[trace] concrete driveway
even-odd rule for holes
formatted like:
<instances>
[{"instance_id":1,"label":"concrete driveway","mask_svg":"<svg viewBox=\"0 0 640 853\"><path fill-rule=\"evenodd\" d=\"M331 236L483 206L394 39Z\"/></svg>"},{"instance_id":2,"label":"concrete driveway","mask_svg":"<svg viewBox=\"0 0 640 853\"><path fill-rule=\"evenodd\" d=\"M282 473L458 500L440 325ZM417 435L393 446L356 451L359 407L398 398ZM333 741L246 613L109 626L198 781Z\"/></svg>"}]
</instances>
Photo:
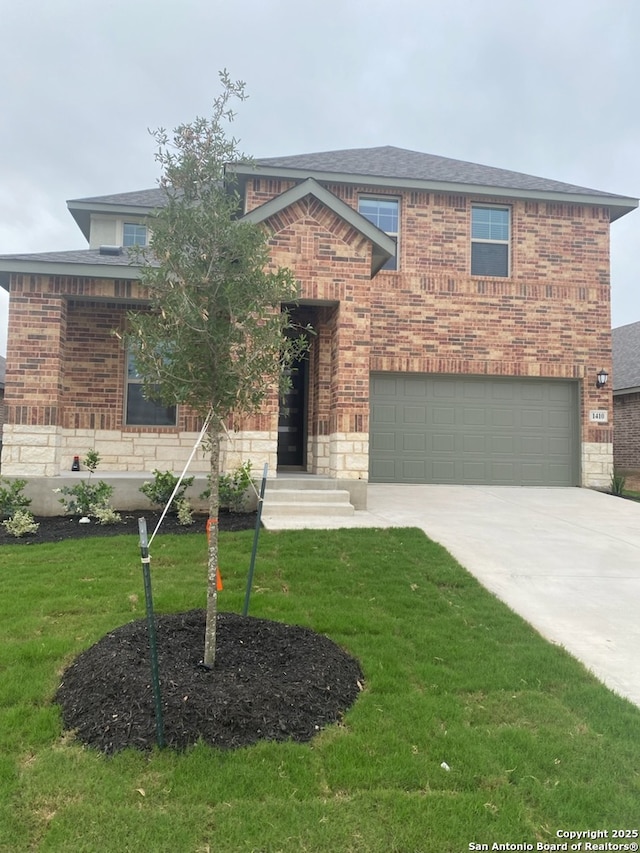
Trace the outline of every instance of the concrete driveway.
<instances>
[{"instance_id":1,"label":"concrete driveway","mask_svg":"<svg viewBox=\"0 0 640 853\"><path fill-rule=\"evenodd\" d=\"M543 636L567 649L610 688L640 706L640 504L585 489L452 486L369 485L367 514L383 526L417 526L442 545L488 589L537 629Z\"/></svg>"},{"instance_id":2,"label":"concrete driveway","mask_svg":"<svg viewBox=\"0 0 640 853\"><path fill-rule=\"evenodd\" d=\"M440 543L485 586L548 639L566 648L610 688L640 706L640 504L589 490L574 488L516 488L506 487L378 484L367 486L368 509L347 518L293 517L271 521L269 528L307 528L409 526L421 528L432 539Z\"/></svg>"}]
</instances>

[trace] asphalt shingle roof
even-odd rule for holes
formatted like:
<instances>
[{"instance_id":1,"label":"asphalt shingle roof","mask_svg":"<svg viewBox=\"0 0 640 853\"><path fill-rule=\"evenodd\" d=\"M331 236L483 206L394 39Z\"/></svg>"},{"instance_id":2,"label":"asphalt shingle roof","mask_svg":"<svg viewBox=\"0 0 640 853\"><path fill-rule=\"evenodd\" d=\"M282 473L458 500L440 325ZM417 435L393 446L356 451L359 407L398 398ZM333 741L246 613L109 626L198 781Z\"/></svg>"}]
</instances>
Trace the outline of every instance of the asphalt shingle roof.
<instances>
[{"instance_id":1,"label":"asphalt shingle roof","mask_svg":"<svg viewBox=\"0 0 640 853\"><path fill-rule=\"evenodd\" d=\"M267 169L284 169L379 178L438 182L468 186L491 187L527 192L559 193L573 195L587 195L611 199L628 197L607 192L503 169L390 146L347 149L286 156L254 159L253 165ZM152 210L164 206L166 199L165 192L157 187L130 192L69 200L69 206L89 204L138 207Z\"/></svg>"},{"instance_id":2,"label":"asphalt shingle roof","mask_svg":"<svg viewBox=\"0 0 640 853\"><path fill-rule=\"evenodd\" d=\"M127 206L155 208L162 207L166 204L166 193L159 188L148 189L109 195L89 197L69 200L68 204L73 205L74 203L91 204L109 204L117 206Z\"/></svg>"},{"instance_id":3,"label":"asphalt shingle roof","mask_svg":"<svg viewBox=\"0 0 640 853\"><path fill-rule=\"evenodd\" d=\"M613 390L616 391L629 388L640 388L640 321L612 329L613 373Z\"/></svg>"},{"instance_id":4,"label":"asphalt shingle roof","mask_svg":"<svg viewBox=\"0 0 640 853\"><path fill-rule=\"evenodd\" d=\"M88 249L86 250L77 250L22 254L0 255L0 260L34 261L48 263L102 264L107 265L129 266L134 264L133 257L129 254L127 249L123 249L121 254L115 255L103 254L97 249Z\"/></svg>"},{"instance_id":5,"label":"asphalt shingle roof","mask_svg":"<svg viewBox=\"0 0 640 853\"><path fill-rule=\"evenodd\" d=\"M339 150L281 157L262 158L254 161L256 165L268 167L320 171L387 178L412 179L530 191L598 195L605 197L617 197L609 193L502 169L389 146L367 148Z\"/></svg>"}]
</instances>

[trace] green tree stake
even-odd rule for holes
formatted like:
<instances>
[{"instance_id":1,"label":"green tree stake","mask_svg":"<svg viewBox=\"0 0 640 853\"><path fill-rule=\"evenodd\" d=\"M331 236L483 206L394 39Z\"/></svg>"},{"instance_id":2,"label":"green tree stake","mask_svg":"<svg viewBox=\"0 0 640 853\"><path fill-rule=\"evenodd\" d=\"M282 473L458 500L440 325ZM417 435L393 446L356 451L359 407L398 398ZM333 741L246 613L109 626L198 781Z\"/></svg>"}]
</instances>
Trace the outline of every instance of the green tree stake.
<instances>
[{"instance_id":1,"label":"green tree stake","mask_svg":"<svg viewBox=\"0 0 640 853\"><path fill-rule=\"evenodd\" d=\"M152 680L152 687L154 700L156 723L156 735L158 746L162 749L165 745L159 674L157 649L150 572L150 560L148 548L148 540L146 518L139 518L138 522L142 565L144 584L151 664Z\"/></svg>"},{"instance_id":2,"label":"green tree stake","mask_svg":"<svg viewBox=\"0 0 640 853\"><path fill-rule=\"evenodd\" d=\"M268 464L264 463L263 474L257 511L256 523L248 578L243 611L243 617L248 614L250 596L255 565L257 550L259 533L261 522L262 509L268 469Z\"/></svg>"}]
</instances>

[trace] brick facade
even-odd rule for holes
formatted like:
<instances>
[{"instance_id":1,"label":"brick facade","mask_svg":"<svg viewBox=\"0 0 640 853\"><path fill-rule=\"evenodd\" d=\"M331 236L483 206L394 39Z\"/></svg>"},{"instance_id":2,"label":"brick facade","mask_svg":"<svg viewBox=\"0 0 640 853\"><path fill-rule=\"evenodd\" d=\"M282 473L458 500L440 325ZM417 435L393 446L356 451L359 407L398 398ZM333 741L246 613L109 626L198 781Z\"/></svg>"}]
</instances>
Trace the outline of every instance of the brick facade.
<instances>
[{"instance_id":1,"label":"brick facade","mask_svg":"<svg viewBox=\"0 0 640 853\"><path fill-rule=\"evenodd\" d=\"M614 460L615 468L623 472L636 475L640 474L640 392L616 395L613 400L615 427Z\"/></svg>"},{"instance_id":2,"label":"brick facade","mask_svg":"<svg viewBox=\"0 0 640 853\"><path fill-rule=\"evenodd\" d=\"M589 422L590 409L613 409L610 387L595 389L595 375L600 368L611 370L609 261L609 209L577 205L404 191L387 194L400 200L400 246L398 271L381 271L371 280L366 272L370 257L366 244L311 196L269 220L273 263L291 266L300 284L300 298L326 304L316 317L313 394L309 407L310 436L348 434L368 439L369 373L376 371L559 378L578 380L581 387L581 434L584 484L606 485L611 467L612 427ZM472 202L508 206L512 213L511 274L508 278L475 277L470 274L470 222ZM288 188L286 182L254 179L247 194L248 211ZM359 195L382 196L376 186L337 186L328 187L336 196L356 210ZM366 478L366 468L354 475Z\"/></svg>"}]
</instances>

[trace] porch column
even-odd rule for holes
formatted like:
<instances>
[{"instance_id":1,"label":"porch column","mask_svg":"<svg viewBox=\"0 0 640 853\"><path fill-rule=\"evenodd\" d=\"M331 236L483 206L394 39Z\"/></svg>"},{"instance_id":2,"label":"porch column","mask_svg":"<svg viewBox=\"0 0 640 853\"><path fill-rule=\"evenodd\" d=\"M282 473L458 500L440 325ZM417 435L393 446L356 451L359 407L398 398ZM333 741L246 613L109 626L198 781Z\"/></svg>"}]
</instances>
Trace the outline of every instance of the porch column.
<instances>
[{"instance_id":1,"label":"porch column","mask_svg":"<svg viewBox=\"0 0 640 853\"><path fill-rule=\"evenodd\" d=\"M332 367L329 458L330 475L339 479L368 481L369 451L369 382L370 360L370 310L364 293L359 294L359 290L365 290L363 283L357 282L353 288L347 288L347 298L340 303L332 348Z\"/></svg>"},{"instance_id":2,"label":"porch column","mask_svg":"<svg viewBox=\"0 0 640 853\"><path fill-rule=\"evenodd\" d=\"M5 398L7 418L3 434L2 474L6 476L51 476L59 473L59 446L63 399L64 348L67 322L67 304L63 296L54 292L53 280L48 277L13 275L11 283Z\"/></svg>"}]
</instances>

